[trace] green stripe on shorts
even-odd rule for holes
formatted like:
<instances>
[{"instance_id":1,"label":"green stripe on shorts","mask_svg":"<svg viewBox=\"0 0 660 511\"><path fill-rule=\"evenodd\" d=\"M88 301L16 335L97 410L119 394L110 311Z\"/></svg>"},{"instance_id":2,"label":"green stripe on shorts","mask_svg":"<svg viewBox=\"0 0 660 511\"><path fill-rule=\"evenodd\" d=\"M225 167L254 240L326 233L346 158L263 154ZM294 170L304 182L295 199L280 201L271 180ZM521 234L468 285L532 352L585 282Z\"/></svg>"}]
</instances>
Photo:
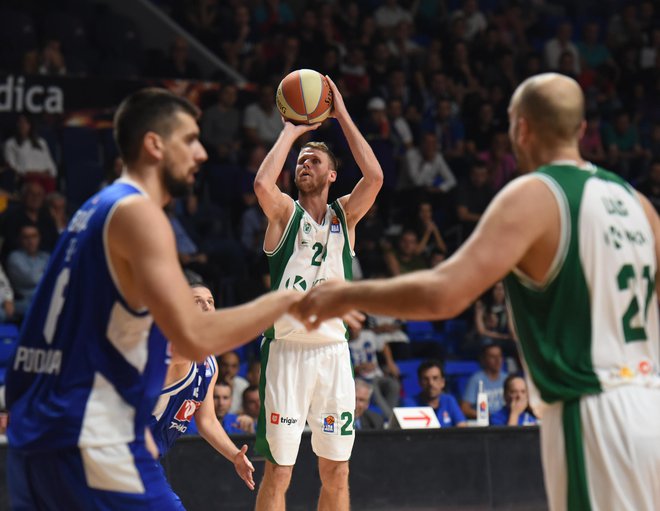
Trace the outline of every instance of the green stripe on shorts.
<instances>
[{"instance_id":1,"label":"green stripe on shorts","mask_svg":"<svg viewBox=\"0 0 660 511\"><path fill-rule=\"evenodd\" d=\"M270 345L273 340L265 338L261 347L261 372L259 388L259 394L261 403L256 435L255 451L263 456L272 463L277 464L272 455L266 436L265 397L266 375L266 370L268 362Z\"/></svg>"},{"instance_id":2,"label":"green stripe on shorts","mask_svg":"<svg viewBox=\"0 0 660 511\"><path fill-rule=\"evenodd\" d=\"M566 457L568 490L567 495L567 511L588 511L592 509L589 496L582 432L582 428L580 412L580 398L563 403L563 425Z\"/></svg>"}]
</instances>

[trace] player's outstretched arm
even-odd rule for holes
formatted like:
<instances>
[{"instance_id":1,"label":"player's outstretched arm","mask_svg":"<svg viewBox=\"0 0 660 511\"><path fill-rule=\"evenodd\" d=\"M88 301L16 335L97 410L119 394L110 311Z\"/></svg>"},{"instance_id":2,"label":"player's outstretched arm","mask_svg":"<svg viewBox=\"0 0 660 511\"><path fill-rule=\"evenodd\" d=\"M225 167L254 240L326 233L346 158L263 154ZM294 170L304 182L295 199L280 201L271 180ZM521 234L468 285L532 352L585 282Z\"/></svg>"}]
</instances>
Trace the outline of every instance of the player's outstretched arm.
<instances>
[{"instance_id":1,"label":"player's outstretched arm","mask_svg":"<svg viewBox=\"0 0 660 511\"><path fill-rule=\"evenodd\" d=\"M246 455L247 450L247 446L243 445L241 449L238 449L229 437L217 418L215 413L212 390L217 380L218 374L216 371L209 385L209 390L201 405L195 414L195 419L200 435L218 452L228 460L234 464L236 471L239 476L251 490L255 490L255 484L253 476L254 468L252 464Z\"/></svg>"},{"instance_id":2,"label":"player's outstretched arm","mask_svg":"<svg viewBox=\"0 0 660 511\"><path fill-rule=\"evenodd\" d=\"M203 313L190 299L190 290L179 264L172 230L162 210L148 199L140 197L132 200L127 200L120 205L110 221L107 236L108 247L120 288L128 304L137 309L147 307L165 336L183 356L192 360L200 360L211 354L221 353L235 348L257 336L290 308L302 295L294 291L281 291L267 294L247 304L218 311Z\"/></svg>"},{"instance_id":3,"label":"player's outstretched arm","mask_svg":"<svg viewBox=\"0 0 660 511\"><path fill-rule=\"evenodd\" d=\"M290 216L293 206L291 198L282 193L276 183L279 176L282 171L290 150L295 140L304 133L318 128L320 123L309 125L295 125L283 119L284 127L275 143L260 166L254 182L254 190L260 205L270 223L286 219Z\"/></svg>"},{"instance_id":4,"label":"player's outstretched arm","mask_svg":"<svg viewBox=\"0 0 660 511\"><path fill-rule=\"evenodd\" d=\"M464 310L485 291L520 263L530 250L559 218L558 208L551 191L539 180L526 177L514 181L499 194L488 209L473 235L452 257L434 269L415 272L391 279L367 280L356 283L332 281L314 287L295 308L294 313L309 327L316 327L323 320L343 314L352 309L406 319L441 319L453 317Z\"/></svg>"},{"instance_id":5,"label":"player's outstretched arm","mask_svg":"<svg viewBox=\"0 0 660 511\"><path fill-rule=\"evenodd\" d=\"M346 213L349 228L353 228L357 223L369 210L382 186L383 180L383 174L382 169L372 149L350 117L340 92L330 77L326 76L333 94L333 109L331 116L337 119L347 140L353 156L363 175L350 194L339 199Z\"/></svg>"}]
</instances>

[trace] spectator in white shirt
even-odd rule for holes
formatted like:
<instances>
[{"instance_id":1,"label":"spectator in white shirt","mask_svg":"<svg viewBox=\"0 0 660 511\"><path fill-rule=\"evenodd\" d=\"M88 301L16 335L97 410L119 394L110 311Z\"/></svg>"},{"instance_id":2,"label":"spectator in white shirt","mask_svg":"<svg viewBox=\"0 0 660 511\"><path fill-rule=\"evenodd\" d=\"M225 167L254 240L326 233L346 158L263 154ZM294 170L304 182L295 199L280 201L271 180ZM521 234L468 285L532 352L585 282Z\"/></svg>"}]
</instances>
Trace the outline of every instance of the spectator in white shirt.
<instances>
[{"instance_id":1,"label":"spectator in white shirt","mask_svg":"<svg viewBox=\"0 0 660 511\"><path fill-rule=\"evenodd\" d=\"M566 51L570 52L573 56L574 60L574 72L577 77L580 73L580 56L577 47L571 42L572 30L572 25L567 22L563 22L558 27L556 37L546 43L544 49L546 64L549 70L557 70L559 67L561 55Z\"/></svg>"},{"instance_id":2,"label":"spectator in white shirt","mask_svg":"<svg viewBox=\"0 0 660 511\"><path fill-rule=\"evenodd\" d=\"M251 104L246 107L244 114L243 126L248 140L253 144L263 144L269 147L274 143L283 127L279 110L275 107L275 91L272 85L266 84L261 86L258 101Z\"/></svg>"},{"instance_id":3,"label":"spectator in white shirt","mask_svg":"<svg viewBox=\"0 0 660 511\"><path fill-rule=\"evenodd\" d=\"M398 0L386 0L384 4L379 7L374 13L374 19L378 28L387 31L391 30L403 21L413 22L413 19L411 13L397 4Z\"/></svg>"},{"instance_id":4,"label":"spectator in white shirt","mask_svg":"<svg viewBox=\"0 0 660 511\"><path fill-rule=\"evenodd\" d=\"M479 10L479 6L477 0L464 0L463 9L456 12L455 17L463 15L465 22L465 35L466 40L471 41L487 27L487 20L483 13Z\"/></svg>"},{"instance_id":5,"label":"spectator in white shirt","mask_svg":"<svg viewBox=\"0 0 660 511\"><path fill-rule=\"evenodd\" d=\"M421 149L414 147L408 150L406 154L406 159L409 177L413 184L418 187L423 187L445 193L456 186L456 180L454 175L442 155L439 151L437 138L435 134L431 133L425 133L421 145Z\"/></svg>"},{"instance_id":6,"label":"spectator in white shirt","mask_svg":"<svg viewBox=\"0 0 660 511\"><path fill-rule=\"evenodd\" d=\"M34 180L39 181L47 192L55 191L55 179L57 175L57 170L52 158L47 144L43 138L39 137L33 124L26 115L20 114L17 119L15 134L4 143L4 156L7 163L20 177L26 180Z\"/></svg>"}]
</instances>

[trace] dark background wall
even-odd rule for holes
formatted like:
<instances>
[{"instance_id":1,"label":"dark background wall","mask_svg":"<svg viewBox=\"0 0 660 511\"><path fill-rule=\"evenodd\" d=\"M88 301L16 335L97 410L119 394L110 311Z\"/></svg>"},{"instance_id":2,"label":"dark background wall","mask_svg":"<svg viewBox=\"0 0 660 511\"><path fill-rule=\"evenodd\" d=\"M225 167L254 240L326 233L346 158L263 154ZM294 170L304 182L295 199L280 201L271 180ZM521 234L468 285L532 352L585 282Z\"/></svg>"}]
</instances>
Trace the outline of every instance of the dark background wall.
<instances>
[{"instance_id":1,"label":"dark background wall","mask_svg":"<svg viewBox=\"0 0 660 511\"><path fill-rule=\"evenodd\" d=\"M542 477L538 432L536 427L514 428L460 429L366 432L358 433L351 463L350 483L352 508L356 511L504 510L539 511L547 509ZM232 465L199 438L187 437L180 440L164 461L170 482L189 511L220 509L224 511L252 509L256 497L237 476ZM288 511L307 511L315 508L320 485L315 456L311 450L309 434L303 439L288 498ZM6 484L6 444L0 447L0 509L9 509ZM237 444L248 443L249 453L257 471L255 479L260 482L264 463L253 451L254 437L233 437Z\"/></svg>"}]
</instances>

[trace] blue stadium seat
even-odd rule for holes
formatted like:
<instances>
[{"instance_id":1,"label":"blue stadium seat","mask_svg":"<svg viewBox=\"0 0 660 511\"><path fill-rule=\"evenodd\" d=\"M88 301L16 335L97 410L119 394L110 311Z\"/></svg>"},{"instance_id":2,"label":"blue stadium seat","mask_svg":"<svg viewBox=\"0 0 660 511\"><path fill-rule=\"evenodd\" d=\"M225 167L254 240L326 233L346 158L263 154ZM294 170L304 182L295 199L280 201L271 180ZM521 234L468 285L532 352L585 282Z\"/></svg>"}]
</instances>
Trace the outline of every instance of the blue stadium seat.
<instances>
[{"instance_id":1,"label":"blue stadium seat","mask_svg":"<svg viewBox=\"0 0 660 511\"><path fill-rule=\"evenodd\" d=\"M468 322L462 319L454 319L444 321L444 335L447 352L449 354L454 354L458 352L463 344L468 331Z\"/></svg>"},{"instance_id":2,"label":"blue stadium seat","mask_svg":"<svg viewBox=\"0 0 660 511\"><path fill-rule=\"evenodd\" d=\"M463 392L471 375L480 370L481 368L479 364L476 360L453 360L445 362L444 370L444 374L446 382L446 386L445 391L452 394L460 401L462 398Z\"/></svg>"},{"instance_id":3,"label":"blue stadium seat","mask_svg":"<svg viewBox=\"0 0 660 511\"><path fill-rule=\"evenodd\" d=\"M417 394L421 391L418 381L417 370L422 361L421 359L412 359L406 360L397 361L397 364L400 370L402 387L405 397L411 397Z\"/></svg>"},{"instance_id":4,"label":"blue stadium seat","mask_svg":"<svg viewBox=\"0 0 660 511\"><path fill-rule=\"evenodd\" d=\"M405 323L406 332L411 341L428 341L443 342L444 340L442 333L436 331L431 321L409 321Z\"/></svg>"}]
</instances>

